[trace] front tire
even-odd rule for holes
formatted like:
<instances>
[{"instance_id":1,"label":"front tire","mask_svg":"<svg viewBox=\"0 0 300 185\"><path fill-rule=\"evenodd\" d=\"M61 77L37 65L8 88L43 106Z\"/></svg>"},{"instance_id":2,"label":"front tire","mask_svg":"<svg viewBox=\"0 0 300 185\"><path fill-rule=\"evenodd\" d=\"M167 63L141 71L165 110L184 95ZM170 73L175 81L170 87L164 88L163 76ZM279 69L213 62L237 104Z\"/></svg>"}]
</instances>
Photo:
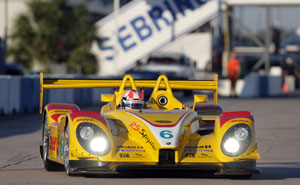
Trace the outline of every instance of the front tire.
<instances>
[{"instance_id":1,"label":"front tire","mask_svg":"<svg viewBox=\"0 0 300 185\"><path fill-rule=\"evenodd\" d=\"M47 125L47 118L46 113L44 117L43 131L43 135L42 150L41 155L42 153L42 157L44 168L48 171L57 171L59 168L59 164L55 163L56 162L51 161L48 159L49 151L49 135Z\"/></svg>"},{"instance_id":2,"label":"front tire","mask_svg":"<svg viewBox=\"0 0 300 185\"><path fill-rule=\"evenodd\" d=\"M67 123L66 127L64 141L64 152L63 150L64 158L64 163L65 171L68 176L73 176L72 172L71 171L69 160L69 126Z\"/></svg>"}]
</instances>

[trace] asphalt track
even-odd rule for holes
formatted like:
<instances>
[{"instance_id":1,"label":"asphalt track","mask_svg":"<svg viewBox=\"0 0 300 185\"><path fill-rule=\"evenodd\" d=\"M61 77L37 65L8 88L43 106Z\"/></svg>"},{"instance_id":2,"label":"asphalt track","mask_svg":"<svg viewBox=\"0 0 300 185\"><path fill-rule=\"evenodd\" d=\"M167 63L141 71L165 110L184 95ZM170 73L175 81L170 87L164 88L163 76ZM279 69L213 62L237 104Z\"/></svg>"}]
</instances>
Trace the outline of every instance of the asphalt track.
<instances>
[{"instance_id":1,"label":"asphalt track","mask_svg":"<svg viewBox=\"0 0 300 185\"><path fill-rule=\"evenodd\" d=\"M300 183L300 96L292 96L270 99L220 99L220 103L226 111L245 110L251 111L255 115L257 140L261 158L258 162L258 167L264 172L260 175L256 175L249 179L226 179L206 174L192 173L180 173L167 171L162 173L158 173L148 172L144 173L136 172L132 174L122 175L107 175L88 177L68 177L64 171L52 172L47 172L43 169L42 162L39 157L38 147L41 135L40 129L41 121L41 116L37 114L33 114L9 116L4 116L0 117L0 185L21 185L25 184L42 185L66 185L70 184L74 185L78 184L82 185L97 184L108 185L112 184L133 185L137 184L148 185L165 185L170 184L174 185L201 184L211 185L220 184L233 184L244 185L251 184L296 185ZM92 108L86 109L99 111L101 108Z\"/></svg>"}]
</instances>

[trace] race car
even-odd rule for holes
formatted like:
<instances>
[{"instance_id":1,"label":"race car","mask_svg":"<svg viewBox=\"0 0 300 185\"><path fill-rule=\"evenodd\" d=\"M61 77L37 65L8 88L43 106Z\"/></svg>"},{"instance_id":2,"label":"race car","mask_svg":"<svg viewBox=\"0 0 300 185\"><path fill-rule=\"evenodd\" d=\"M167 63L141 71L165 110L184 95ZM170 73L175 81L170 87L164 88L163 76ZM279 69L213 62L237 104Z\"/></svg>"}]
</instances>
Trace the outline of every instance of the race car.
<instances>
[{"instance_id":1,"label":"race car","mask_svg":"<svg viewBox=\"0 0 300 185\"><path fill-rule=\"evenodd\" d=\"M229 112L224 112L222 107L218 103L218 78L216 74L213 80L195 81L168 80L166 76L162 75L156 80L135 80L128 74L121 80L75 79L46 79L41 73L40 111L43 115L42 128L42 141L40 147L40 153L45 169L49 171L56 170L58 165L63 166L68 175L83 174L96 174L119 173L125 170L197 170L207 172L212 172L217 175L227 175L241 177L249 177L255 174L260 174L261 170L256 167L256 160L260 158L257 148L253 115L247 111ZM115 88L114 94L101 94L101 101L105 103L101 108L100 112L83 111L75 104L49 104L43 107L43 89L56 89L60 88ZM195 94L193 105L189 106L178 100L173 94L172 89L195 90L204 94ZM143 100L143 88L153 88L152 96L147 101ZM208 98L208 92L212 92L213 98Z\"/></svg>"}]
</instances>

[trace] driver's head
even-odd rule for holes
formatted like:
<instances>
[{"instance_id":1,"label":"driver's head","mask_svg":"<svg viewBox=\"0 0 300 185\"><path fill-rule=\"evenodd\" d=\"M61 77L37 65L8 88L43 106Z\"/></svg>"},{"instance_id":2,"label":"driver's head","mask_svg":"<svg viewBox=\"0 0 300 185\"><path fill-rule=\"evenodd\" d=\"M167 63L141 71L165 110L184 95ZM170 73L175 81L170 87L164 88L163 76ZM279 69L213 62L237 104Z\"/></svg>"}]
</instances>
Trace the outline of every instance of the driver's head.
<instances>
[{"instance_id":1,"label":"driver's head","mask_svg":"<svg viewBox=\"0 0 300 185\"><path fill-rule=\"evenodd\" d=\"M130 90L128 91L127 91L123 94L122 99L122 106L126 109L142 109L144 105L143 97L142 97L141 93L137 92L139 91Z\"/></svg>"}]
</instances>

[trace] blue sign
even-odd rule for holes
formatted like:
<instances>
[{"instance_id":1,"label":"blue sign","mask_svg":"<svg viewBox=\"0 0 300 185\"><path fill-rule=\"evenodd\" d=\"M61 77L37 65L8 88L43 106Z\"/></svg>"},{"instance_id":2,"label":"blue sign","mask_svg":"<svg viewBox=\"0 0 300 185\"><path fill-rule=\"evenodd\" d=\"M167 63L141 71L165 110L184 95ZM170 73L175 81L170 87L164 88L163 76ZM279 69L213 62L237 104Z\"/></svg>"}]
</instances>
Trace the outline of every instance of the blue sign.
<instances>
[{"instance_id":1,"label":"blue sign","mask_svg":"<svg viewBox=\"0 0 300 185\"><path fill-rule=\"evenodd\" d=\"M174 23L178 20L180 16L185 17L188 11L193 11L197 9L211 0L165 0L158 4L154 5L143 15L138 15L128 22L118 27L118 34L117 39L119 44L124 52L128 52L138 45L139 42L144 42L151 38L154 33L154 31L159 32L163 29L163 26L167 27L174 26ZM109 50L113 51L113 47L112 43L107 43L113 39L107 37L101 38L101 42L98 42L98 46L100 50L105 51ZM166 10L171 14L171 19L162 15ZM111 55L106 57L106 60L111 61L113 60L113 55ZM134 40L133 35L134 34L140 40ZM103 46L107 44L109 46ZM132 30L135 32L130 32Z\"/></svg>"}]
</instances>

